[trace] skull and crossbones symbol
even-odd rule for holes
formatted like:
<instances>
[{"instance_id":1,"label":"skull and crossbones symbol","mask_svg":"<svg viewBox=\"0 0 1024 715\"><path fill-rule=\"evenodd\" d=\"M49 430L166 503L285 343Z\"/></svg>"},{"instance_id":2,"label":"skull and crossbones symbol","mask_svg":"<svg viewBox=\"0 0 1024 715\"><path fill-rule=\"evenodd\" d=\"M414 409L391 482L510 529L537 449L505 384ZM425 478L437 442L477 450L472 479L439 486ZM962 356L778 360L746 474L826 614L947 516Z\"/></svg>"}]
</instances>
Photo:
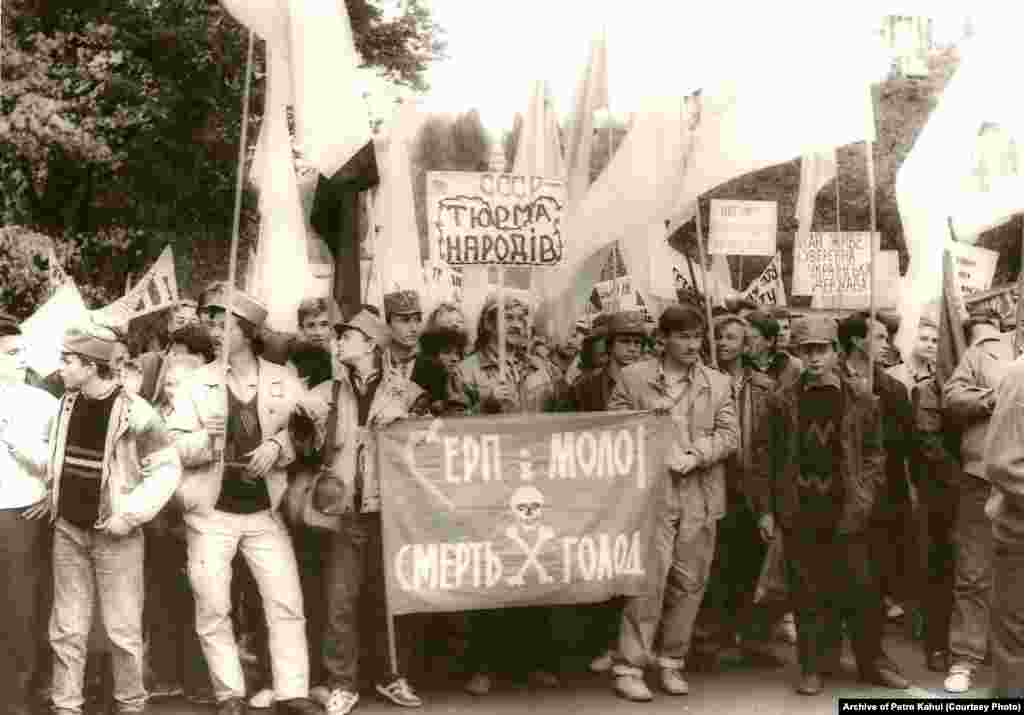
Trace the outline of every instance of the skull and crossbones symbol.
<instances>
[{"instance_id":1,"label":"skull and crossbones symbol","mask_svg":"<svg viewBox=\"0 0 1024 715\"><path fill-rule=\"evenodd\" d=\"M517 522L506 528L505 535L519 547L526 557L517 574L506 580L509 585L521 586L525 584L525 574L531 568L536 569L540 583L547 584L554 580L540 561L539 556L545 545L555 537L555 530L540 523L545 503L544 495L534 486L520 486L511 496L508 503L510 511ZM527 542L532 537L532 546Z\"/></svg>"}]
</instances>

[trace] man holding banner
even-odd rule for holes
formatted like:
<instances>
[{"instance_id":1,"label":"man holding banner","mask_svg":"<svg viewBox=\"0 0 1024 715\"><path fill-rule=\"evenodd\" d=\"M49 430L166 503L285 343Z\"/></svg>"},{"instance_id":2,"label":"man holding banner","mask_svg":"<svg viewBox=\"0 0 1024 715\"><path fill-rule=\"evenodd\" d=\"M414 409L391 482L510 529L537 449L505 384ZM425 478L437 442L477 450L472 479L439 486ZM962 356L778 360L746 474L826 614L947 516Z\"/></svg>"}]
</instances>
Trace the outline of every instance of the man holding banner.
<instances>
[{"instance_id":1,"label":"man holding banner","mask_svg":"<svg viewBox=\"0 0 1024 715\"><path fill-rule=\"evenodd\" d=\"M646 596L628 599L621 624L618 659L613 668L615 693L632 701L649 701L653 697L643 678L644 667L655 665L659 670L661 688L670 695L684 695L690 689L682 674L715 551L717 523L725 514L725 461L738 447L738 426L730 378L702 364L700 357L706 330L702 312L689 306L671 305L662 314L657 328L665 344L663 359L639 362L624 369L609 401L609 410L654 410L668 412L676 425L668 454L665 504L655 528L655 589Z\"/></svg>"}]
</instances>

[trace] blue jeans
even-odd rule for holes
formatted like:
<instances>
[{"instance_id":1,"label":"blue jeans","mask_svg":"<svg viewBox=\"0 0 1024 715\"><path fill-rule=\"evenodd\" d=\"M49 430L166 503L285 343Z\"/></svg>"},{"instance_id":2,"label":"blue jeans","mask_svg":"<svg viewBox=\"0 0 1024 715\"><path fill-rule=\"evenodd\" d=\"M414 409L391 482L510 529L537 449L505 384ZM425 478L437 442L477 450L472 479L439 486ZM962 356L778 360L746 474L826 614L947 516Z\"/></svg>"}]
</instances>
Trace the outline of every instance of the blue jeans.
<instances>
[{"instance_id":1,"label":"blue jeans","mask_svg":"<svg viewBox=\"0 0 1024 715\"><path fill-rule=\"evenodd\" d=\"M114 697L119 712L130 713L143 711L148 700L143 680L143 634L142 621L144 597L144 537L140 529L125 537L114 537L92 530L82 529L58 518L54 538L53 553L54 601L49 633L54 657L52 699L55 710L81 714L84 702L83 691L86 660L95 600L98 594L101 617L111 648L114 683Z\"/></svg>"},{"instance_id":2,"label":"blue jeans","mask_svg":"<svg viewBox=\"0 0 1024 715\"><path fill-rule=\"evenodd\" d=\"M985 659L988 647L993 548L994 542L991 524L984 510L991 486L983 480L966 475L960 493L953 536L955 573L953 591L953 607L950 625L949 646L952 662L973 667L980 665Z\"/></svg>"}]
</instances>

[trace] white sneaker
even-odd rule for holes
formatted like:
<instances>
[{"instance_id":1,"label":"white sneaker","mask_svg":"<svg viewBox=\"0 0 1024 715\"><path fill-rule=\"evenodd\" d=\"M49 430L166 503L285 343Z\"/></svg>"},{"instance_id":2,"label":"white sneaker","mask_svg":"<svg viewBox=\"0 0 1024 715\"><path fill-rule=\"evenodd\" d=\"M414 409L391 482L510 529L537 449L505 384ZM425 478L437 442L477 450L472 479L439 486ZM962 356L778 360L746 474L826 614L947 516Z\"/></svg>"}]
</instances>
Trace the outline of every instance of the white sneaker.
<instances>
[{"instance_id":1,"label":"white sneaker","mask_svg":"<svg viewBox=\"0 0 1024 715\"><path fill-rule=\"evenodd\" d=\"M970 668L960 665L954 665L950 670L948 675L944 682L944 688L947 692L956 694L968 692L971 688L972 682L972 672Z\"/></svg>"},{"instance_id":2,"label":"white sneaker","mask_svg":"<svg viewBox=\"0 0 1024 715\"><path fill-rule=\"evenodd\" d=\"M333 690L325 707L326 715L347 715L353 710L359 699L359 693L346 690Z\"/></svg>"},{"instance_id":3,"label":"white sneaker","mask_svg":"<svg viewBox=\"0 0 1024 715\"><path fill-rule=\"evenodd\" d=\"M685 695L689 693L689 687L687 682L678 669L674 668L662 668L660 671L660 684L662 688L667 694L674 695Z\"/></svg>"},{"instance_id":4,"label":"white sneaker","mask_svg":"<svg viewBox=\"0 0 1024 715\"><path fill-rule=\"evenodd\" d=\"M605 673L610 671L613 666L613 655L611 651L606 651L595 658L590 662L589 667L590 671L596 673Z\"/></svg>"},{"instance_id":5,"label":"white sneaker","mask_svg":"<svg viewBox=\"0 0 1024 715\"><path fill-rule=\"evenodd\" d=\"M275 703L275 695L273 689L265 688L256 693L249 701L249 706L255 709L268 709Z\"/></svg>"}]
</instances>

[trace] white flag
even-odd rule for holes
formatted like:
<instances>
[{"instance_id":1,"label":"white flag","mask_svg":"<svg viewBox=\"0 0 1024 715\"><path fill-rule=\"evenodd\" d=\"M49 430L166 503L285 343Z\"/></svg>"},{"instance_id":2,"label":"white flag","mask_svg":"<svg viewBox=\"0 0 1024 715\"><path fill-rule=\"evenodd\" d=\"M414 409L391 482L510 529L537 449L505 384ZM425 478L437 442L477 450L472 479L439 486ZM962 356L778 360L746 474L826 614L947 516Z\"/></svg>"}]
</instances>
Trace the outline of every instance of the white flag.
<instances>
[{"instance_id":1,"label":"white flag","mask_svg":"<svg viewBox=\"0 0 1024 715\"><path fill-rule=\"evenodd\" d=\"M100 309L92 311L93 320L100 324L114 327L125 326L131 319L175 306L179 299L179 292L175 272L173 253L171 247L167 245L154 265L122 298Z\"/></svg>"},{"instance_id":2,"label":"white flag","mask_svg":"<svg viewBox=\"0 0 1024 715\"><path fill-rule=\"evenodd\" d=\"M752 281L744 292L743 297L761 305L787 306L787 298L782 278L781 254L777 253L758 278Z\"/></svg>"}]
</instances>

